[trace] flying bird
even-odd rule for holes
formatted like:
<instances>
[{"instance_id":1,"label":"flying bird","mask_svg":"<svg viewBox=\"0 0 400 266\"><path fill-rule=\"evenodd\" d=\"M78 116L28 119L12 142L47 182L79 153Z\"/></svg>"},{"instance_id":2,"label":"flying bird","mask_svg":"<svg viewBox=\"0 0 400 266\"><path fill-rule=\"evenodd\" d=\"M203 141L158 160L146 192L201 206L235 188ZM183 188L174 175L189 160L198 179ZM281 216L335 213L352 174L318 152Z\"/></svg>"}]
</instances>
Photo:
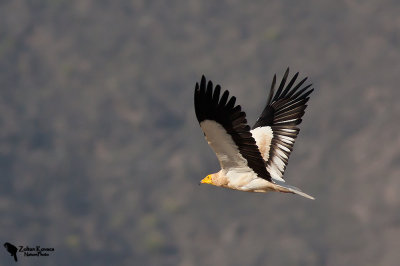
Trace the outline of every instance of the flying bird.
<instances>
[{"instance_id":1,"label":"flying bird","mask_svg":"<svg viewBox=\"0 0 400 266\"><path fill-rule=\"evenodd\" d=\"M313 200L313 197L303 192L298 188L286 184L283 175L296 138L300 130L297 126L301 123L310 95L314 89L310 88L312 84L303 86L307 78L302 79L295 85L298 73L294 75L286 85L289 72L289 67L285 73L279 86L275 92L276 75L274 75L266 105L261 114L252 128L247 124L246 115L242 110L240 105L236 105L236 100L235 96L230 97L227 89L222 93L220 84L214 87L211 81L207 81L203 74L200 84L196 82L194 97L195 113L201 128L208 143L216 154L220 164L221 170L216 173L208 175L199 182L237 190L251 192L266 192L273 191L297 194Z\"/></svg>"}]
</instances>

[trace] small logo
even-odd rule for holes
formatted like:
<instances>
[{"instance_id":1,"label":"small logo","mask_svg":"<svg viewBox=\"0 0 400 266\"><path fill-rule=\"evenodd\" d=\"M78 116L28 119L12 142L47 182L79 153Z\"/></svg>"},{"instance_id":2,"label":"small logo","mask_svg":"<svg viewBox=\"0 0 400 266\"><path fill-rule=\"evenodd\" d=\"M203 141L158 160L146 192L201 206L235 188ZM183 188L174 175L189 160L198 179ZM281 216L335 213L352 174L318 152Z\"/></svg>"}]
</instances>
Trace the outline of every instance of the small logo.
<instances>
[{"instance_id":1,"label":"small logo","mask_svg":"<svg viewBox=\"0 0 400 266\"><path fill-rule=\"evenodd\" d=\"M11 256L13 256L15 261L17 262L18 261L17 256L17 252L23 253L22 254L26 257L46 257L50 255L51 253L55 251L55 249L50 247L42 247L38 245L34 246L27 246L29 245L23 246L18 246L18 248L12 244L8 242L7 242L3 244L5 245L4 246Z\"/></svg>"},{"instance_id":2,"label":"small logo","mask_svg":"<svg viewBox=\"0 0 400 266\"><path fill-rule=\"evenodd\" d=\"M19 261L18 260L17 257L16 253L17 255L18 248L12 244L8 242L4 243L4 245L6 249L10 254L10 255L14 257L15 262Z\"/></svg>"}]
</instances>

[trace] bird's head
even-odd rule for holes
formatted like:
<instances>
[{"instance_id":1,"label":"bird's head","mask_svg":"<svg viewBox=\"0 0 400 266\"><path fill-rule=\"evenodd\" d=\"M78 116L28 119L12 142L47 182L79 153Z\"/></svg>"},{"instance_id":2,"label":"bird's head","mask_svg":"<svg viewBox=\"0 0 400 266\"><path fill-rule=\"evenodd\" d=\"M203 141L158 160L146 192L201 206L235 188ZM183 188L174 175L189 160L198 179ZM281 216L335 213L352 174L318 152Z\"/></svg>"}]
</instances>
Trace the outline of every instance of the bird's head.
<instances>
[{"instance_id":1,"label":"bird's head","mask_svg":"<svg viewBox=\"0 0 400 266\"><path fill-rule=\"evenodd\" d=\"M214 174L209 174L211 175L208 175L200 181L201 184L205 184L216 185L213 182Z\"/></svg>"}]
</instances>

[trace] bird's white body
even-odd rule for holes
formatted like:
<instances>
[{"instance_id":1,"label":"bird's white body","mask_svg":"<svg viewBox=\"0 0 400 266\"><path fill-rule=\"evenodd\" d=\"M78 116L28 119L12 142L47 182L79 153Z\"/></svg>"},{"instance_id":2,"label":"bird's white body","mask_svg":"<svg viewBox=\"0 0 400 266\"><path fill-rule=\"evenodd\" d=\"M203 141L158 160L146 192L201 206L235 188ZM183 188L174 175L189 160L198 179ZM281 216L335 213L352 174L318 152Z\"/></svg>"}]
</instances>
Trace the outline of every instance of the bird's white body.
<instances>
[{"instance_id":1,"label":"bird's white body","mask_svg":"<svg viewBox=\"0 0 400 266\"><path fill-rule=\"evenodd\" d=\"M314 200L314 198L300 191L298 188L284 184L285 181L281 178L277 179L273 178L276 183L272 183L259 177L252 169L248 167L247 162L239 151L232 138L220 124L212 120L206 120L200 123L200 126L204 132L207 132L206 137L207 142L216 154L220 162L221 170L217 173L213 175L213 182L215 185L232 189L250 192L261 192L276 191L290 193L295 193L306 197ZM250 130L259 148L261 154L265 161L268 161L270 145L273 136L271 127L260 127L252 130Z\"/></svg>"}]
</instances>

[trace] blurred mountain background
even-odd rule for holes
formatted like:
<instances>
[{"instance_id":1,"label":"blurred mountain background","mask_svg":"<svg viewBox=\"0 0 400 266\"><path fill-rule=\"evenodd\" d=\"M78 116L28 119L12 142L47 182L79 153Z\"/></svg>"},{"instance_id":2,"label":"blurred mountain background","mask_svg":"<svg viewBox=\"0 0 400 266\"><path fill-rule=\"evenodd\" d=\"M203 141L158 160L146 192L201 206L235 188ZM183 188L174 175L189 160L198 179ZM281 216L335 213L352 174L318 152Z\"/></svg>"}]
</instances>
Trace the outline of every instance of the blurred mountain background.
<instances>
[{"instance_id":1,"label":"blurred mountain background","mask_svg":"<svg viewBox=\"0 0 400 266\"><path fill-rule=\"evenodd\" d=\"M400 122L400 3L394 0L372 1L341 0L335 1L237 1L63 0L1 0L0 8L0 241L26 246L55 247L49 257L25 257L19 252L19 262L28 265L396 265L400 260ZM247 113L249 122L254 123L267 98L267 90L274 74L280 79L289 65L292 75L299 70L301 77L309 76L315 88L285 175L288 182L317 198L313 201L292 195L274 193L262 194L246 193L197 184L204 176L219 170L217 159L205 141L194 114L193 101L194 84L203 74L235 95ZM0 254L0 265L15 265L5 248Z\"/></svg>"}]
</instances>

